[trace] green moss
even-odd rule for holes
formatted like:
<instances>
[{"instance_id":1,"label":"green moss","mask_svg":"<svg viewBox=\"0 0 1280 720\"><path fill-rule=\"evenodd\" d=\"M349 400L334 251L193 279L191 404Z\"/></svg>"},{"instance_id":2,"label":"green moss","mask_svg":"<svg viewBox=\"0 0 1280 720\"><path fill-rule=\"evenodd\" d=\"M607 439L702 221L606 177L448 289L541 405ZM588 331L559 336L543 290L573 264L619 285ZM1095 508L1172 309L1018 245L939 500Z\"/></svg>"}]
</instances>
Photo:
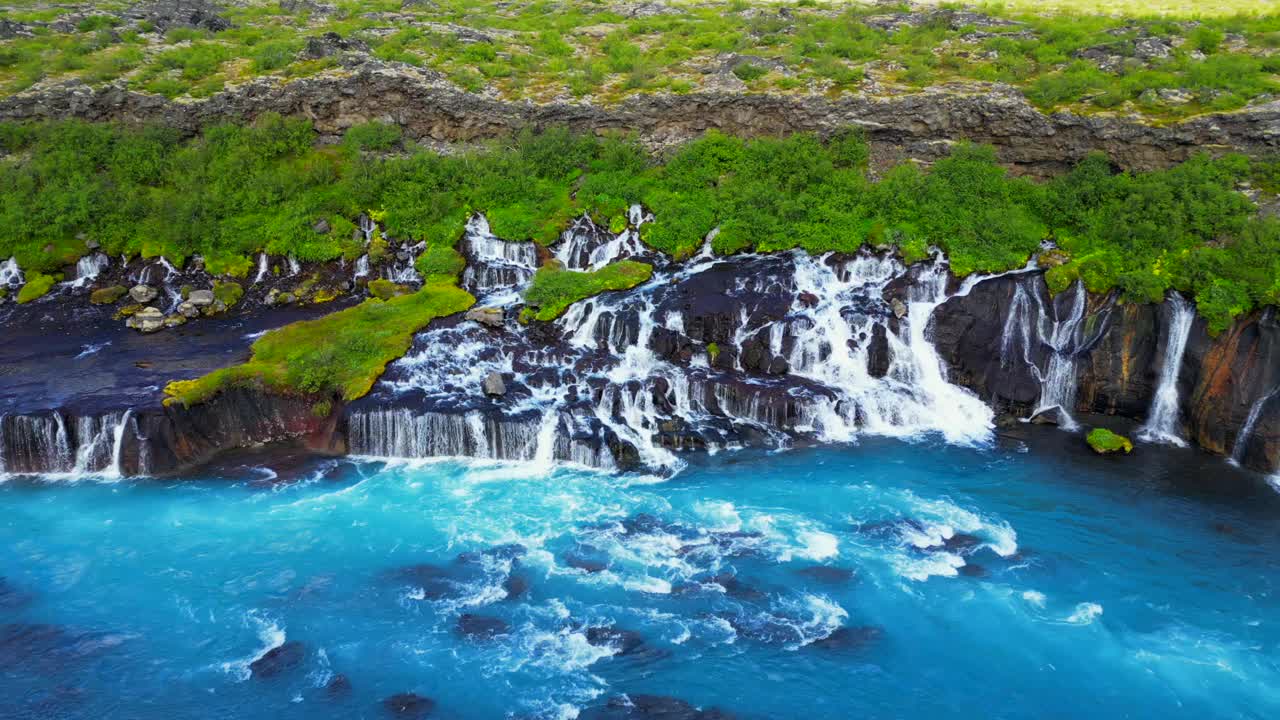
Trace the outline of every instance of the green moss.
<instances>
[{"instance_id":1,"label":"green moss","mask_svg":"<svg viewBox=\"0 0 1280 720\"><path fill-rule=\"evenodd\" d=\"M90 302L95 305L114 304L128 292L127 288L120 286L113 286L94 290L90 296Z\"/></svg>"},{"instance_id":2,"label":"green moss","mask_svg":"<svg viewBox=\"0 0 1280 720\"><path fill-rule=\"evenodd\" d=\"M395 283L389 280L379 278L368 282L368 289L371 295L382 300L387 300L397 296L406 294L409 290L407 287Z\"/></svg>"},{"instance_id":3,"label":"green moss","mask_svg":"<svg viewBox=\"0 0 1280 720\"><path fill-rule=\"evenodd\" d=\"M1128 453L1133 450L1133 444L1128 438L1113 432L1105 428L1095 428L1088 435L1086 440L1090 447L1098 454L1108 454L1120 452Z\"/></svg>"},{"instance_id":4,"label":"green moss","mask_svg":"<svg viewBox=\"0 0 1280 720\"><path fill-rule=\"evenodd\" d=\"M462 311L474 304L473 296L453 286L436 284L426 286L418 292L386 300L370 299L361 304L315 320L298 322L270 332L253 343L251 360L243 364L221 369L197 379L171 382L166 388L166 403L180 403L187 406L205 402L227 388L242 386L261 386L271 391L316 398L318 402L333 399L350 401L365 395L390 362L404 354L411 345L413 335L434 319Z\"/></svg>"},{"instance_id":5,"label":"green moss","mask_svg":"<svg viewBox=\"0 0 1280 720\"><path fill-rule=\"evenodd\" d=\"M621 260L610 264L596 271L586 272L566 270L551 262L539 269L525 295L525 302L535 310L532 317L541 321L550 321L560 316L573 303L603 292L630 289L650 279L653 266L635 261Z\"/></svg>"},{"instance_id":6,"label":"green moss","mask_svg":"<svg viewBox=\"0 0 1280 720\"><path fill-rule=\"evenodd\" d=\"M24 304L35 300L45 295L60 278L60 276L48 275L37 272L28 272L26 282L19 291L16 298L17 303Z\"/></svg>"}]
</instances>

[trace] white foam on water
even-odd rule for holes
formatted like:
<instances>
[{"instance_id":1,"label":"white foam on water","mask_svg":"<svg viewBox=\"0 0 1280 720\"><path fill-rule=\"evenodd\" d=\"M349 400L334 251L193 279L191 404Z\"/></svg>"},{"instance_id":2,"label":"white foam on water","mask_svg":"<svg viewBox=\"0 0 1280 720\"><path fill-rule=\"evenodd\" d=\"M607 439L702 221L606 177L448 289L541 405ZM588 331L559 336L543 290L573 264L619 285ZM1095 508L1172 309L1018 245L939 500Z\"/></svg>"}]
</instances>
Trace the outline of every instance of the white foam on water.
<instances>
[{"instance_id":1,"label":"white foam on water","mask_svg":"<svg viewBox=\"0 0 1280 720\"><path fill-rule=\"evenodd\" d=\"M1022 592L1021 597L1028 603L1038 608L1044 608L1047 599L1044 593L1033 590L1029 590Z\"/></svg>"},{"instance_id":2,"label":"white foam on water","mask_svg":"<svg viewBox=\"0 0 1280 720\"><path fill-rule=\"evenodd\" d=\"M798 533L797 538L802 544L802 548L794 552L797 556L811 560L825 560L839 556L839 541L836 536L828 532L816 530L805 530Z\"/></svg>"},{"instance_id":3,"label":"white foam on water","mask_svg":"<svg viewBox=\"0 0 1280 720\"><path fill-rule=\"evenodd\" d=\"M275 621L265 618L255 611L251 611L245 615L244 625L254 627L261 646L250 655L241 659L224 662L217 666L221 671L233 677L236 682L243 682L249 679L252 674L250 668L251 664L265 656L270 651L283 645L286 639L285 629Z\"/></svg>"},{"instance_id":4,"label":"white foam on water","mask_svg":"<svg viewBox=\"0 0 1280 720\"><path fill-rule=\"evenodd\" d=\"M1082 602L1077 605L1072 613L1067 617L1063 619L1063 622L1075 625L1087 625L1092 624L1094 620L1103 614L1103 607L1097 603L1087 602Z\"/></svg>"},{"instance_id":5,"label":"white foam on water","mask_svg":"<svg viewBox=\"0 0 1280 720\"><path fill-rule=\"evenodd\" d=\"M95 354L99 352L103 349L111 345L111 341L103 341L105 342L94 344L85 344L82 348L81 352L76 355L74 359L81 359Z\"/></svg>"}]
</instances>

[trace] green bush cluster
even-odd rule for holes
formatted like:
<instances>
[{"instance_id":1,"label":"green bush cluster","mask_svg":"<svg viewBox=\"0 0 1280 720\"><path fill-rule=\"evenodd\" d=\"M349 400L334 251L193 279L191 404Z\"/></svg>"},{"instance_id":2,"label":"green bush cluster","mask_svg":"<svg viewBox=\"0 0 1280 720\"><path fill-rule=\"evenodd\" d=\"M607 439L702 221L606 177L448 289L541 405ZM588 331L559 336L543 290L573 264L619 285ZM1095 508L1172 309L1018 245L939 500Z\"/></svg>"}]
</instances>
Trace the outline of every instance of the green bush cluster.
<instances>
[{"instance_id":1,"label":"green bush cluster","mask_svg":"<svg viewBox=\"0 0 1280 720\"><path fill-rule=\"evenodd\" d=\"M562 315L569 306L581 300L604 292L629 289L648 281L652 275L652 266L645 263L627 260L619 260L594 271L579 271L567 270L554 263L546 264L538 270L525 294L525 300L529 308L527 316L540 321L551 321Z\"/></svg>"},{"instance_id":2,"label":"green bush cluster","mask_svg":"<svg viewBox=\"0 0 1280 720\"><path fill-rule=\"evenodd\" d=\"M1095 293L1118 289L1131 301L1157 301L1172 289L1192 295L1215 332L1254 307L1280 303L1280 221L1257 218L1254 206L1236 187L1274 188L1279 171L1275 160L1199 156L1163 172L1116 173L1105 157L1092 155L1067 174L1044 184L1009 176L988 147L960 144L929 169L903 163L873 181L867 173L868 144L854 131L821 141L809 135L743 140L712 132L656 160L627 138L580 136L561 130L527 133L449 156L423 150L384 126L357 126L341 145L314 147L314 132L305 121L266 117L251 127L218 126L187 140L168 130L65 122L32 125L0 124L0 146L9 158L0 164L0 257L15 256L26 271L52 273L88 252L84 239L96 240L112 256L165 256L178 265L198 253L214 275L244 276L259 251L311 261L357 258L367 248L349 219L369 211L393 238L427 243L416 264L421 274L441 281L458 277L464 263L454 247L472 213L485 212L497 237L553 243L572 218L583 213L615 228L631 203L641 203L656 215L642 230L645 242L680 259L694 253L715 228L715 252L802 250L853 252L864 246L898 249L908 262L926 258L933 246L946 252L957 275L1020 268L1047 238L1061 246L1067 261L1047 273L1055 292L1079 280ZM389 252L380 234L366 250L374 259ZM317 232L319 219L328 220L330 231Z\"/></svg>"}]
</instances>

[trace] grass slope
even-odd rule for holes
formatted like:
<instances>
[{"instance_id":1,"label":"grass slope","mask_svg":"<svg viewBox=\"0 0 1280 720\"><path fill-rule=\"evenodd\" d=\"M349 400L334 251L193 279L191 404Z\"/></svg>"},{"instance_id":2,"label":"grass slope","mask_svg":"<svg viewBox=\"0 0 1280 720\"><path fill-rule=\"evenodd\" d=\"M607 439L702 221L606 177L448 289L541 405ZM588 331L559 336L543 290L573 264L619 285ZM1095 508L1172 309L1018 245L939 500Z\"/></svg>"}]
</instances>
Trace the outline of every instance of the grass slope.
<instances>
[{"instance_id":1,"label":"grass slope","mask_svg":"<svg viewBox=\"0 0 1280 720\"><path fill-rule=\"evenodd\" d=\"M474 303L474 298L465 291L449 284L428 284L415 293L384 300L373 298L358 305L315 320L297 322L270 332L252 344L252 358L245 363L216 371L196 379L171 382L165 389L167 404L176 402L188 406L207 401L223 390L234 386L259 385L280 393L315 397L320 408L327 408L330 399L353 400L365 395L390 362L402 356L411 346L413 335L434 319L463 311Z\"/></svg>"}]
</instances>

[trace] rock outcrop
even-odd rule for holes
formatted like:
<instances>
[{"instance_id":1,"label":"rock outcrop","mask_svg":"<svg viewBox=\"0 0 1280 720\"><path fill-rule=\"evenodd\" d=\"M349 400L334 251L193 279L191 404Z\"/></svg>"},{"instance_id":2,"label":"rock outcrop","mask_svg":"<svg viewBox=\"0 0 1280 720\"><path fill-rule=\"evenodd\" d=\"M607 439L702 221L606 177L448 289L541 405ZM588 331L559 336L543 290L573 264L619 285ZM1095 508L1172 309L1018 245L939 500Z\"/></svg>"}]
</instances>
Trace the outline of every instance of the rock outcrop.
<instances>
[{"instance_id":1,"label":"rock outcrop","mask_svg":"<svg viewBox=\"0 0 1280 720\"><path fill-rule=\"evenodd\" d=\"M980 84L940 86L911 94L891 96L852 95L839 98L722 92L633 96L613 106L568 102L540 104L507 102L463 91L437 73L397 64L386 64L364 56L352 69L290 82L261 78L202 100L176 102L116 86L92 87L76 81L0 99L0 120L30 120L73 117L93 121L155 122L193 132L212 122L250 119L267 112L310 118L321 133L336 135L355 124L374 119L395 121L413 138L438 142L470 142L530 127L565 126L580 132L630 131L651 147L663 148L715 129L742 136L778 135L804 131L825 135L853 126L865 129L873 145L873 158L880 167L907 157L930 161L946 154L951 143L963 139L994 145L1001 161L1026 174L1043 177L1065 170L1091 151L1103 151L1126 169L1147 170L1170 166L1200 151L1239 151L1259 156L1280 150L1280 100L1230 113L1200 116L1177 124L1155 127L1127 118L1039 112L1012 86Z\"/></svg>"}]
</instances>

